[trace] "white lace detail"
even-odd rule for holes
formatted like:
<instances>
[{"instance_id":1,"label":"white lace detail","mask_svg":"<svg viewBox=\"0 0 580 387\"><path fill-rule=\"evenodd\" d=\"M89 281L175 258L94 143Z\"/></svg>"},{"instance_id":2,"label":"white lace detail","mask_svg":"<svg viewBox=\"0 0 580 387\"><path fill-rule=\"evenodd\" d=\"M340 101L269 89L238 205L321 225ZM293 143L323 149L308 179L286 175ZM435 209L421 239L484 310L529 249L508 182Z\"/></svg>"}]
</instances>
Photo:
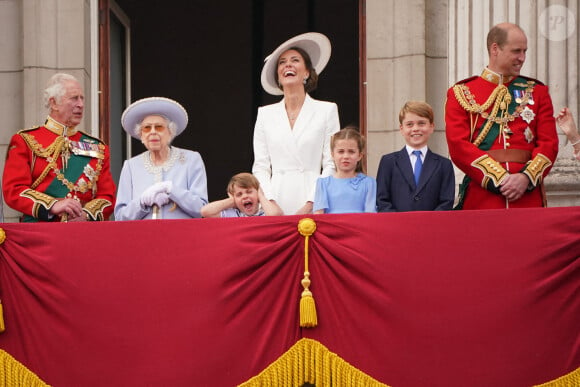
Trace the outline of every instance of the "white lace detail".
<instances>
[{"instance_id":1,"label":"white lace detail","mask_svg":"<svg viewBox=\"0 0 580 387\"><path fill-rule=\"evenodd\" d=\"M182 152L172 147L170 149L170 154L166 162L161 165L154 165L151 159L151 155L149 151L144 152L143 156L144 166L146 170L150 173L154 175L155 182L162 182L162 172L166 172L172 168L175 163L178 159L183 158Z\"/></svg>"}]
</instances>

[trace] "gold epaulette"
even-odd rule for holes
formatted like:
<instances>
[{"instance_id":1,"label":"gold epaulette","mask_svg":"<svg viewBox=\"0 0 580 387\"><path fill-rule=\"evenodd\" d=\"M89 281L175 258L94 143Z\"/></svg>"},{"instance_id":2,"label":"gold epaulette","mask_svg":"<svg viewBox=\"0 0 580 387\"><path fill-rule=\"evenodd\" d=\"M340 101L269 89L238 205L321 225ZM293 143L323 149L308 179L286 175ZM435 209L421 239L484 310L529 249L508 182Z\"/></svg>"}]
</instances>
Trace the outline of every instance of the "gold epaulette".
<instances>
[{"instance_id":1,"label":"gold epaulette","mask_svg":"<svg viewBox=\"0 0 580 387\"><path fill-rule=\"evenodd\" d=\"M543 172L553 164L544 154L538 153L532 160L528 162L523 172L529 178L531 183L536 187L542 180Z\"/></svg>"},{"instance_id":2,"label":"gold epaulette","mask_svg":"<svg viewBox=\"0 0 580 387\"><path fill-rule=\"evenodd\" d=\"M481 170L484 176L481 185L483 188L487 188L488 183L491 181L495 187L499 187L508 175L508 173L501 165L501 164L486 154L480 157L473 161L471 165Z\"/></svg>"}]
</instances>

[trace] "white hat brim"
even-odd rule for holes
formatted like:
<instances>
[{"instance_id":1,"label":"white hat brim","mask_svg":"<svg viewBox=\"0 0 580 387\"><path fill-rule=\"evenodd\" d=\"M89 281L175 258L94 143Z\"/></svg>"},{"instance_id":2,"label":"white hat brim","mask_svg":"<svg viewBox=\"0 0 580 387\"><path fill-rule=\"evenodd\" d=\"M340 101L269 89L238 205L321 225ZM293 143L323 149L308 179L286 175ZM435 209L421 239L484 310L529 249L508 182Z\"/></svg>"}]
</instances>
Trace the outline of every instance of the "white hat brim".
<instances>
[{"instance_id":1,"label":"white hat brim","mask_svg":"<svg viewBox=\"0 0 580 387\"><path fill-rule=\"evenodd\" d=\"M280 55L292 47L299 47L308 53L312 62L313 67L318 75L321 73L329 61L331 53L331 44L328 38L324 34L313 32L309 32L294 37L283 43L274 50L265 60L261 75L261 83L265 91L273 95L282 95L283 91L278 86L276 80L277 62Z\"/></svg>"},{"instance_id":2,"label":"white hat brim","mask_svg":"<svg viewBox=\"0 0 580 387\"><path fill-rule=\"evenodd\" d=\"M136 101L126 108L121 117L121 124L126 132L136 139L140 139L140 133L135 131L136 126L142 122L145 117L152 115L160 115L165 117L176 124L176 136L182 133L186 127L188 122L188 116L186 111L181 104L171 99L163 97L150 97Z\"/></svg>"}]
</instances>

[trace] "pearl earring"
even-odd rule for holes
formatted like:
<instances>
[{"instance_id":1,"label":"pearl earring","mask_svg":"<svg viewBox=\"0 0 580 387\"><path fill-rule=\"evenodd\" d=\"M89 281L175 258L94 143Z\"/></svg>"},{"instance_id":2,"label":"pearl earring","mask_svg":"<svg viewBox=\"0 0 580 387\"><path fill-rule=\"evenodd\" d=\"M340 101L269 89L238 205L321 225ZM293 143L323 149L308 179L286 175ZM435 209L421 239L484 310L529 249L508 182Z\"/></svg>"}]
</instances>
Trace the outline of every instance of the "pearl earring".
<instances>
[{"instance_id":1,"label":"pearl earring","mask_svg":"<svg viewBox=\"0 0 580 387\"><path fill-rule=\"evenodd\" d=\"M303 78L303 84L306 85L308 77L304 77L306 78Z\"/></svg>"}]
</instances>

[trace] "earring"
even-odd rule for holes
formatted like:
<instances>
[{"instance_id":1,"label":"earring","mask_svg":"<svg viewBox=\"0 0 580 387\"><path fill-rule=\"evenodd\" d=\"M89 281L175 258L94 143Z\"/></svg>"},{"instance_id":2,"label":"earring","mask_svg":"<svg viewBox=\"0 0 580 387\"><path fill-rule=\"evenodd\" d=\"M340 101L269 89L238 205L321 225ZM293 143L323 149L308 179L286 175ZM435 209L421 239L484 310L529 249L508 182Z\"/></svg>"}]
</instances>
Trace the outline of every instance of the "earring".
<instances>
[{"instance_id":1,"label":"earring","mask_svg":"<svg viewBox=\"0 0 580 387\"><path fill-rule=\"evenodd\" d=\"M303 80L303 84L306 85L308 77L305 77Z\"/></svg>"}]
</instances>

